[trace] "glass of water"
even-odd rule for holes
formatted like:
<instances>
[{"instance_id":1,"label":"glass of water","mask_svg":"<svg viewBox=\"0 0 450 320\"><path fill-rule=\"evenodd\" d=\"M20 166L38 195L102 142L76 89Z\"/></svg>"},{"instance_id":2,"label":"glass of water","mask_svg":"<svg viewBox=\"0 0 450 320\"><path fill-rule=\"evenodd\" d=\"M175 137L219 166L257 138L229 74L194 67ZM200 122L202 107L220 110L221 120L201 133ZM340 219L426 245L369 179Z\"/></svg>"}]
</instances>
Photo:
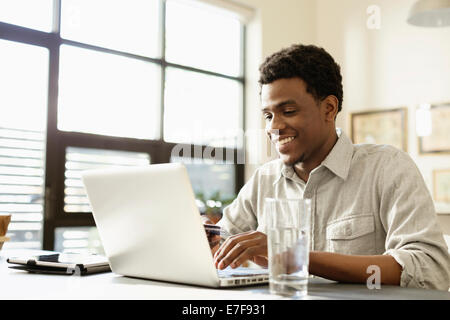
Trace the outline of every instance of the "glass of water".
<instances>
[{"instance_id":1,"label":"glass of water","mask_svg":"<svg viewBox=\"0 0 450 320\"><path fill-rule=\"evenodd\" d=\"M308 270L309 264L310 221L311 217L311 199L282 199L266 198L264 207L267 231L268 243L269 275L270 292L274 294L292 297L301 297L307 295L307 287L309 274Z\"/></svg>"}]
</instances>

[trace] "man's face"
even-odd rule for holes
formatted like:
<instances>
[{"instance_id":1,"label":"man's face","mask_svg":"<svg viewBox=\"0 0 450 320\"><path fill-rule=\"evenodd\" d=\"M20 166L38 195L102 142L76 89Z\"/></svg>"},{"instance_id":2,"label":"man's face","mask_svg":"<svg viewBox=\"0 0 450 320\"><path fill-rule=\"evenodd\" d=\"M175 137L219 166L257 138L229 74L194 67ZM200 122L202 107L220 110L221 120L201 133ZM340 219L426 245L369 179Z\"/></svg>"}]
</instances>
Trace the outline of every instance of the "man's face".
<instances>
[{"instance_id":1,"label":"man's face","mask_svg":"<svg viewBox=\"0 0 450 320\"><path fill-rule=\"evenodd\" d=\"M330 123L326 121L327 115L325 104L316 101L313 96L306 91L306 84L301 78L290 78L286 79L280 79L268 84L262 85L261 96L262 108L263 116L266 122L265 130L271 140L275 145L280 157L286 165L293 165L300 162L312 162L321 156L321 151L330 134Z\"/></svg>"}]
</instances>

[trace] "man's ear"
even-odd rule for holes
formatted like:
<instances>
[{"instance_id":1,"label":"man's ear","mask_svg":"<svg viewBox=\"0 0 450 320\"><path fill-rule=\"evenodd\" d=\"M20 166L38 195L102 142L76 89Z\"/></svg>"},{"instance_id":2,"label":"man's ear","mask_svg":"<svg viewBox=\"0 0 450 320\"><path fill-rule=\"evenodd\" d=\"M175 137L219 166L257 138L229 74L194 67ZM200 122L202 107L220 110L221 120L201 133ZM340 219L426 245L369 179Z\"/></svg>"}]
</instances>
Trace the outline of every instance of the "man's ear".
<instances>
[{"instance_id":1,"label":"man's ear","mask_svg":"<svg viewBox=\"0 0 450 320\"><path fill-rule=\"evenodd\" d=\"M325 117L326 121L330 121L334 122L337 114L338 113L338 109L339 101L336 96L332 95L330 95L323 99L321 103L325 113Z\"/></svg>"}]
</instances>

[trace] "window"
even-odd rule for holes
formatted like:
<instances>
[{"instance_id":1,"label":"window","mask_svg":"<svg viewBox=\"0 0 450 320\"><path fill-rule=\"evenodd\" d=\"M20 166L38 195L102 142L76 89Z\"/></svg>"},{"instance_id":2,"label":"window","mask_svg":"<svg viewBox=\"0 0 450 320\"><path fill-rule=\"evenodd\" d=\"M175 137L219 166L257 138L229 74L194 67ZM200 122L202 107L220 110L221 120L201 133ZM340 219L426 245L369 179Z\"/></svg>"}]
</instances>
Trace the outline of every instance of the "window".
<instances>
[{"instance_id":1,"label":"window","mask_svg":"<svg viewBox=\"0 0 450 320\"><path fill-rule=\"evenodd\" d=\"M160 1L150 0L113 1L109 0L97 0L93 1L83 0L63 0L61 3L61 37L66 39L125 52L129 52L138 55L152 57L160 57L160 48L161 44L158 37L160 25L160 9L161 5Z\"/></svg>"},{"instance_id":2,"label":"window","mask_svg":"<svg viewBox=\"0 0 450 320\"><path fill-rule=\"evenodd\" d=\"M189 160L177 157L172 157L171 162L183 163L186 167L191 182L193 186L193 190L196 195L201 194L208 198L212 197L215 194L219 194L221 198L233 198L235 193L235 182L233 178L235 174L235 165L232 163L214 161L210 161L203 159L189 159Z\"/></svg>"},{"instance_id":3,"label":"window","mask_svg":"<svg viewBox=\"0 0 450 320\"><path fill-rule=\"evenodd\" d=\"M165 141L179 143L189 143L233 148L237 146L239 131L242 126L241 121L242 99L242 87L240 83L219 77L175 68L167 68L166 75L164 134Z\"/></svg>"},{"instance_id":4,"label":"window","mask_svg":"<svg viewBox=\"0 0 450 320\"><path fill-rule=\"evenodd\" d=\"M0 214L12 213L12 220L8 233L13 240L6 245L19 247L78 252L103 252L79 173L85 169L120 166L137 166L175 161L186 163L194 190L205 199L219 195L223 198L233 198L243 183L243 165L235 162L243 146L243 95L244 87L243 46L244 26L236 17L198 1L190 0L77 1L73 0L0 1L0 88L0 110ZM181 145L196 152L173 153ZM226 158L217 157L222 151ZM210 152L214 146L220 151Z\"/></svg>"},{"instance_id":5,"label":"window","mask_svg":"<svg viewBox=\"0 0 450 320\"><path fill-rule=\"evenodd\" d=\"M59 227L55 229L55 245L54 250L60 252L80 253L82 254L89 253L100 254L104 255L105 253L96 227Z\"/></svg>"},{"instance_id":6,"label":"window","mask_svg":"<svg viewBox=\"0 0 450 320\"><path fill-rule=\"evenodd\" d=\"M232 76L240 76L242 68L241 57L241 37L240 39L241 26L240 22L236 19L231 18L222 12L208 8L204 8L192 5L192 2L182 1L167 1L166 32L166 55L167 61L182 65L186 65L201 69L215 72Z\"/></svg>"},{"instance_id":7,"label":"window","mask_svg":"<svg viewBox=\"0 0 450 320\"><path fill-rule=\"evenodd\" d=\"M53 4L53 0L2 0L0 3L0 21L37 30L48 32L52 31Z\"/></svg>"},{"instance_id":8,"label":"window","mask_svg":"<svg viewBox=\"0 0 450 320\"><path fill-rule=\"evenodd\" d=\"M0 61L0 162L0 215L11 214L11 222L8 229L11 240L7 246L15 248L21 247L40 248L42 239L43 204L45 167L44 159L45 155L45 138L47 99L48 67L48 52L46 48L4 40L0 40L0 52L2 53Z\"/></svg>"},{"instance_id":9,"label":"window","mask_svg":"<svg viewBox=\"0 0 450 320\"><path fill-rule=\"evenodd\" d=\"M61 45L60 50L59 91L58 102L58 129L64 131L72 131L107 135L112 136L151 139L158 139L160 134L159 126L160 118L160 67L153 63L112 54L81 48L75 46Z\"/></svg>"},{"instance_id":10,"label":"window","mask_svg":"<svg viewBox=\"0 0 450 320\"><path fill-rule=\"evenodd\" d=\"M108 168L116 168L132 166L144 166L151 163L148 153L141 153L121 151L83 148L67 147L66 152L64 188L64 212L91 212L91 208L83 185L81 179L80 173L85 170L101 169Z\"/></svg>"}]
</instances>

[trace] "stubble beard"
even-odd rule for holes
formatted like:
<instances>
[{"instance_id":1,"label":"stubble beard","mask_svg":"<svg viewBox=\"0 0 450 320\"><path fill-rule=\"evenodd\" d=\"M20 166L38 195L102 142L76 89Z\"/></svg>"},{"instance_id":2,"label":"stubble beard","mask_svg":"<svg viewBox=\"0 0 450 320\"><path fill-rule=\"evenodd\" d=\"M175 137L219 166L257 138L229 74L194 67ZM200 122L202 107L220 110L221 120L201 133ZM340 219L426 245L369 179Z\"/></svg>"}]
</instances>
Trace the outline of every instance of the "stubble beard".
<instances>
[{"instance_id":1,"label":"stubble beard","mask_svg":"<svg viewBox=\"0 0 450 320\"><path fill-rule=\"evenodd\" d=\"M306 157L304 153L302 154L301 154L299 158L298 158L293 161L285 162L283 163L287 166L291 166L294 167L299 164L304 162Z\"/></svg>"}]
</instances>

